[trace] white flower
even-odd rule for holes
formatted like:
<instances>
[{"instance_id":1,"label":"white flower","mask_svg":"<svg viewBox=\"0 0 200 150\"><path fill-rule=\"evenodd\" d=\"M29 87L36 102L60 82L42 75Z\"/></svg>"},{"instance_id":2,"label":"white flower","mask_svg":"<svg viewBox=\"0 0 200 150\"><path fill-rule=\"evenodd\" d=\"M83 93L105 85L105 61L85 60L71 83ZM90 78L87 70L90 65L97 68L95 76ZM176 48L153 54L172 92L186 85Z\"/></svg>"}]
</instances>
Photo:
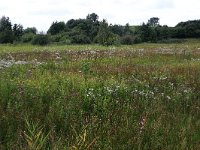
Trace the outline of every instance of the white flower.
<instances>
[{"instance_id":1,"label":"white flower","mask_svg":"<svg viewBox=\"0 0 200 150\"><path fill-rule=\"evenodd\" d=\"M170 96L166 96L167 99L170 100L171 100L171 97Z\"/></svg>"}]
</instances>

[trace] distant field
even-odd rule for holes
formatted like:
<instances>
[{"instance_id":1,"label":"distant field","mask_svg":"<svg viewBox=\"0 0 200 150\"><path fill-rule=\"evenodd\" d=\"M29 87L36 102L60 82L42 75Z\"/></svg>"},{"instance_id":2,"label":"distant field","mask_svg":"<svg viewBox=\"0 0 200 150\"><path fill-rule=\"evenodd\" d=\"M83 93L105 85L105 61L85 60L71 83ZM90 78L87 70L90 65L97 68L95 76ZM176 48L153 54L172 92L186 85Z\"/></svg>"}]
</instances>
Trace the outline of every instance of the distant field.
<instances>
[{"instance_id":1,"label":"distant field","mask_svg":"<svg viewBox=\"0 0 200 150\"><path fill-rule=\"evenodd\" d=\"M72 45L62 46L50 45L45 47L28 45L0 45L0 149L14 149L18 150L25 149L102 149L125 149L170 149L200 149L200 40L189 40L185 42L177 44L152 44L148 43L129 46L114 46L106 47L95 45Z\"/></svg>"},{"instance_id":2,"label":"distant field","mask_svg":"<svg viewBox=\"0 0 200 150\"><path fill-rule=\"evenodd\" d=\"M55 45L43 46L39 46L27 44L1 44L0 47L0 53L15 52L27 52L32 51L30 52L45 51L55 51L74 50L108 50L113 49L118 50L137 49L141 48L148 49L152 49L161 47L168 48L175 48L175 50L178 48L185 49L189 48L193 50L200 47L200 39L188 39L184 41L186 42L181 43L163 44L148 43L142 44L126 45L128 46L123 45L119 46L109 46L91 45Z\"/></svg>"}]
</instances>

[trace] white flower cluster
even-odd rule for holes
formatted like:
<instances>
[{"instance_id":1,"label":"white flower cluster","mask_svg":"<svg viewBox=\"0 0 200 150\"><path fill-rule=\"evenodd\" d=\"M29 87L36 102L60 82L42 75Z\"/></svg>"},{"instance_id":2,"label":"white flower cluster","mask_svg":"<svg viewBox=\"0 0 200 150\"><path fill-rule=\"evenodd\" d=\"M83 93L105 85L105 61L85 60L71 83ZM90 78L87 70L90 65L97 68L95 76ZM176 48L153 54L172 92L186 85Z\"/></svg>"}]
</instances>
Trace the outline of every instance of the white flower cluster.
<instances>
[{"instance_id":1,"label":"white flower cluster","mask_svg":"<svg viewBox=\"0 0 200 150\"><path fill-rule=\"evenodd\" d=\"M160 81L163 80L166 80L168 77L164 75L159 75L161 76L156 76L152 78L158 80Z\"/></svg>"},{"instance_id":2,"label":"white flower cluster","mask_svg":"<svg viewBox=\"0 0 200 150\"><path fill-rule=\"evenodd\" d=\"M155 94L153 91L149 90L144 90L134 89L132 92L133 95L136 95L141 96L147 98L154 98Z\"/></svg>"},{"instance_id":3,"label":"white flower cluster","mask_svg":"<svg viewBox=\"0 0 200 150\"><path fill-rule=\"evenodd\" d=\"M200 61L200 58L191 58L191 61Z\"/></svg>"},{"instance_id":4,"label":"white flower cluster","mask_svg":"<svg viewBox=\"0 0 200 150\"><path fill-rule=\"evenodd\" d=\"M104 88L105 92L108 92L106 93L111 94L117 92L120 88L120 86L118 85L110 85L112 86L107 87L109 86L105 87Z\"/></svg>"},{"instance_id":5,"label":"white flower cluster","mask_svg":"<svg viewBox=\"0 0 200 150\"><path fill-rule=\"evenodd\" d=\"M86 97L95 98L96 97L94 93L94 89L93 88L89 88L86 92Z\"/></svg>"},{"instance_id":6,"label":"white flower cluster","mask_svg":"<svg viewBox=\"0 0 200 150\"><path fill-rule=\"evenodd\" d=\"M18 65L33 64L38 65L42 64L42 62L32 61L21 61L7 60L0 60L0 69L11 67L13 65Z\"/></svg>"}]
</instances>

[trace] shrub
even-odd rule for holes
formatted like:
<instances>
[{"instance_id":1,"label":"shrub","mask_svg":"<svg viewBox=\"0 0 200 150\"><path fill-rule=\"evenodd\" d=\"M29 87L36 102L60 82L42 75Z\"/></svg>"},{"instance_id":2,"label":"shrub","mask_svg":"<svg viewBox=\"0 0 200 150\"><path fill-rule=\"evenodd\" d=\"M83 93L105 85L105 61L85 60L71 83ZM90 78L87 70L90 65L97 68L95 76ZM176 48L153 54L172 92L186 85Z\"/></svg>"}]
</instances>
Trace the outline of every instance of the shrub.
<instances>
[{"instance_id":1,"label":"shrub","mask_svg":"<svg viewBox=\"0 0 200 150\"><path fill-rule=\"evenodd\" d=\"M13 35L12 31L8 30L6 30L1 32L0 33L0 43L13 43L14 39L14 35Z\"/></svg>"},{"instance_id":2,"label":"shrub","mask_svg":"<svg viewBox=\"0 0 200 150\"><path fill-rule=\"evenodd\" d=\"M142 41L141 37L139 36L135 36L134 39L134 44L141 43Z\"/></svg>"},{"instance_id":3,"label":"shrub","mask_svg":"<svg viewBox=\"0 0 200 150\"><path fill-rule=\"evenodd\" d=\"M90 44L91 42L90 38L87 36L83 34L79 34L81 35L76 35L71 37L71 41L72 43L83 44Z\"/></svg>"},{"instance_id":4,"label":"shrub","mask_svg":"<svg viewBox=\"0 0 200 150\"><path fill-rule=\"evenodd\" d=\"M48 35L39 34L37 35L33 38L32 43L34 45L46 45L50 42L49 41Z\"/></svg>"},{"instance_id":5,"label":"shrub","mask_svg":"<svg viewBox=\"0 0 200 150\"><path fill-rule=\"evenodd\" d=\"M54 43L55 42L59 42L62 37L62 35L60 34L56 34L58 35L51 35L50 37L50 41Z\"/></svg>"},{"instance_id":6,"label":"shrub","mask_svg":"<svg viewBox=\"0 0 200 150\"><path fill-rule=\"evenodd\" d=\"M55 23L54 21L47 32L49 34L54 35L58 34L63 31L64 31L66 27L64 22L58 22L56 21Z\"/></svg>"},{"instance_id":7,"label":"shrub","mask_svg":"<svg viewBox=\"0 0 200 150\"><path fill-rule=\"evenodd\" d=\"M121 40L121 44L130 45L134 43L134 39L133 36L129 35L126 35L122 37Z\"/></svg>"},{"instance_id":8,"label":"shrub","mask_svg":"<svg viewBox=\"0 0 200 150\"><path fill-rule=\"evenodd\" d=\"M29 27L25 29L24 32L25 33L31 33L36 34L37 33L37 29L34 27Z\"/></svg>"},{"instance_id":9,"label":"shrub","mask_svg":"<svg viewBox=\"0 0 200 150\"><path fill-rule=\"evenodd\" d=\"M62 33L60 34L54 35L50 35L50 42L56 44L71 44L71 42L67 34L66 33Z\"/></svg>"},{"instance_id":10,"label":"shrub","mask_svg":"<svg viewBox=\"0 0 200 150\"><path fill-rule=\"evenodd\" d=\"M62 44L71 44L71 40L64 36L59 40L59 42L57 43Z\"/></svg>"},{"instance_id":11,"label":"shrub","mask_svg":"<svg viewBox=\"0 0 200 150\"><path fill-rule=\"evenodd\" d=\"M36 34L30 33L26 33L21 37L21 41L24 43L31 42L33 39L35 35Z\"/></svg>"},{"instance_id":12,"label":"shrub","mask_svg":"<svg viewBox=\"0 0 200 150\"><path fill-rule=\"evenodd\" d=\"M98 43L105 46L114 45L119 45L120 41L119 40L119 36L109 31L106 33L101 34L100 31L97 36L96 36L94 41L97 43Z\"/></svg>"}]
</instances>

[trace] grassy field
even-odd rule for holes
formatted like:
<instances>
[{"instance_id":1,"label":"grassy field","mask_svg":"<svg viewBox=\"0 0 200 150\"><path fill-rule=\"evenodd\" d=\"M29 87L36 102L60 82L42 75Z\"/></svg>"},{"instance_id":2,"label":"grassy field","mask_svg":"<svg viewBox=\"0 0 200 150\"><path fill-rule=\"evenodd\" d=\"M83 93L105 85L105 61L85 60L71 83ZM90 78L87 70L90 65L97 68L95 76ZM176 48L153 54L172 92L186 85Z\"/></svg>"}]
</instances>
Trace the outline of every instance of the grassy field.
<instances>
[{"instance_id":1,"label":"grassy field","mask_svg":"<svg viewBox=\"0 0 200 150\"><path fill-rule=\"evenodd\" d=\"M35 150L46 149L58 150L67 149L75 150L86 149L99 149L106 150L159 149L200 149L200 40L193 40L188 42L177 44L141 44L130 46L118 46L104 47L95 45L65 46L49 46L43 47L27 45L0 45L0 149L18 150L25 149Z\"/></svg>"}]
</instances>

